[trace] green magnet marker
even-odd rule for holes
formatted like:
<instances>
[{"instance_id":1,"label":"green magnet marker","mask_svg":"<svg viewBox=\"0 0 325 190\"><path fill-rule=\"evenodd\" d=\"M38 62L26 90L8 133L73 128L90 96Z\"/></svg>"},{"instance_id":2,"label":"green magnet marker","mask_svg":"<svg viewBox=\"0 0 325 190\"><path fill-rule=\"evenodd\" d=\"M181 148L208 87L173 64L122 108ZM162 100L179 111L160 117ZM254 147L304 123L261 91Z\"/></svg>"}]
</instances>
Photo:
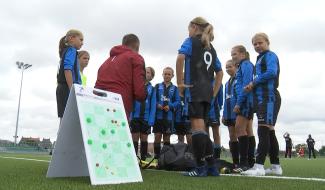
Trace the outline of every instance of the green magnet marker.
<instances>
[{"instance_id":1,"label":"green magnet marker","mask_svg":"<svg viewBox=\"0 0 325 190\"><path fill-rule=\"evenodd\" d=\"M90 139L88 139L87 143L89 144L87 145L92 145L93 141Z\"/></svg>"},{"instance_id":2,"label":"green magnet marker","mask_svg":"<svg viewBox=\"0 0 325 190\"><path fill-rule=\"evenodd\" d=\"M131 147L131 143L127 143L127 147Z\"/></svg>"}]
</instances>

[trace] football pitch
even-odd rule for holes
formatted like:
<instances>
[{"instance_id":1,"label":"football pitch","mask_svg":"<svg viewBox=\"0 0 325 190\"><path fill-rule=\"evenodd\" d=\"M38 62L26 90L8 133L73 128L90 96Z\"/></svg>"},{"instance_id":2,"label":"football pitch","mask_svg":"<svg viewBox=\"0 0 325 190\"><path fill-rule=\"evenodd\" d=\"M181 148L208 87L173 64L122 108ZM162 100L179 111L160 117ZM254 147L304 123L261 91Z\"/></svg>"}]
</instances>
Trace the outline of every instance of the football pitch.
<instances>
[{"instance_id":1,"label":"football pitch","mask_svg":"<svg viewBox=\"0 0 325 190\"><path fill-rule=\"evenodd\" d=\"M263 178L257 177L229 176L225 175L218 177L192 178L183 176L178 172L171 172L155 170L142 170L143 183L134 183L114 185L109 185L91 186L89 177L63 178L46 178L46 174L49 164L50 156L46 155L30 154L18 154L0 153L0 190L34 190L38 189L47 190L55 190L59 189L66 190L75 190L94 189L121 190L126 189L133 190L137 189L146 190L165 190L169 189L176 190L181 189L192 190L219 189L217 190L228 189L233 190L246 189L250 190L257 189L273 190L282 189L288 190L309 189L325 190L325 158L320 158L309 160L305 158L281 159L282 168L284 172L283 176L289 177L287 178Z\"/></svg>"}]
</instances>

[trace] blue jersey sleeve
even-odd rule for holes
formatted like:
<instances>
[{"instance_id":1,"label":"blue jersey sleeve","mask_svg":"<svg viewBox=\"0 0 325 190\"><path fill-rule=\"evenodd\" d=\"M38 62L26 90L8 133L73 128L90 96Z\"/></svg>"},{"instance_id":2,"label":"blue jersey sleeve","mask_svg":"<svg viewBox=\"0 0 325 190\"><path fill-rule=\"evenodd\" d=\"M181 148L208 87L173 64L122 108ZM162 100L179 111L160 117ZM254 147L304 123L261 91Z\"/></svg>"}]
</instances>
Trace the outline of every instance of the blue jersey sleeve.
<instances>
[{"instance_id":1,"label":"blue jersey sleeve","mask_svg":"<svg viewBox=\"0 0 325 190\"><path fill-rule=\"evenodd\" d=\"M151 97L150 108L150 112L148 122L149 126L153 126L155 121L156 107L156 91L154 87L152 93Z\"/></svg>"},{"instance_id":2,"label":"blue jersey sleeve","mask_svg":"<svg viewBox=\"0 0 325 190\"><path fill-rule=\"evenodd\" d=\"M256 77L253 82L254 86L259 84L262 83L266 82L267 80L275 78L277 76L277 72L279 68L278 67L278 60L277 56L273 53L265 53L266 69L267 67L266 72L263 73L257 76Z\"/></svg>"},{"instance_id":3,"label":"blue jersey sleeve","mask_svg":"<svg viewBox=\"0 0 325 190\"><path fill-rule=\"evenodd\" d=\"M64 70L71 70L71 72L74 68L74 65L76 57L77 52L75 48L69 47L66 52L65 55L63 62Z\"/></svg>"},{"instance_id":4,"label":"blue jersey sleeve","mask_svg":"<svg viewBox=\"0 0 325 190\"><path fill-rule=\"evenodd\" d=\"M218 102L217 100L220 109L222 109L223 105L223 100L224 102L223 95L223 85L221 84L220 88L217 95L217 98Z\"/></svg>"},{"instance_id":5,"label":"blue jersey sleeve","mask_svg":"<svg viewBox=\"0 0 325 190\"><path fill-rule=\"evenodd\" d=\"M241 79L242 77L241 85L238 85L239 88L237 88L238 96L236 105L242 106L243 102L247 99L247 96L249 92L245 92L244 87L248 85L253 79L253 65L249 62L243 62L241 65Z\"/></svg>"},{"instance_id":6,"label":"blue jersey sleeve","mask_svg":"<svg viewBox=\"0 0 325 190\"><path fill-rule=\"evenodd\" d=\"M218 72L222 70L221 63L218 57L216 57L215 68L215 72Z\"/></svg>"},{"instance_id":7,"label":"blue jersey sleeve","mask_svg":"<svg viewBox=\"0 0 325 190\"><path fill-rule=\"evenodd\" d=\"M190 38L189 38L185 39L185 40L181 46L181 47L178 51L179 54L183 54L187 56L191 56L192 54L192 39Z\"/></svg>"},{"instance_id":8,"label":"blue jersey sleeve","mask_svg":"<svg viewBox=\"0 0 325 190\"><path fill-rule=\"evenodd\" d=\"M228 90L229 86L228 88L229 82L228 80L225 85L225 90L224 91L225 93L223 95L223 100L224 98L223 105L223 117L227 115L226 114L227 109L230 109L228 108L227 107L227 100Z\"/></svg>"},{"instance_id":9,"label":"blue jersey sleeve","mask_svg":"<svg viewBox=\"0 0 325 190\"><path fill-rule=\"evenodd\" d=\"M179 94L178 88L176 87L175 86L175 90L174 94L175 92L174 100L173 102L169 102L169 105L167 105L171 108L170 109L176 110L179 106L181 104L181 100Z\"/></svg>"}]
</instances>

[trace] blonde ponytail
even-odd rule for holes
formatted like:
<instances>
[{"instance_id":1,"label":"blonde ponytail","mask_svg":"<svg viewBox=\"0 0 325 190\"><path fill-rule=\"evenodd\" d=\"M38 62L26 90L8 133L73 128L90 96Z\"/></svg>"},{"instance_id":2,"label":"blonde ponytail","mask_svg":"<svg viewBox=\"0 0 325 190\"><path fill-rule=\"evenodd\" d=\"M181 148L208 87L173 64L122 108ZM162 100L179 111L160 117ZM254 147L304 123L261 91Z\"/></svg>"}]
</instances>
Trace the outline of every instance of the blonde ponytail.
<instances>
[{"instance_id":1,"label":"blonde ponytail","mask_svg":"<svg viewBox=\"0 0 325 190\"><path fill-rule=\"evenodd\" d=\"M202 34L201 41L203 44L205 48L210 49L210 43L213 41L214 37L213 30L213 26L207 22L204 18L200 17L195 17L190 23L198 26L200 33Z\"/></svg>"},{"instance_id":2,"label":"blonde ponytail","mask_svg":"<svg viewBox=\"0 0 325 190\"><path fill-rule=\"evenodd\" d=\"M213 27L210 23L209 25L205 27L203 32L202 35L201 40L204 45L205 48L210 49L210 42L212 42L214 38L213 29Z\"/></svg>"}]
</instances>

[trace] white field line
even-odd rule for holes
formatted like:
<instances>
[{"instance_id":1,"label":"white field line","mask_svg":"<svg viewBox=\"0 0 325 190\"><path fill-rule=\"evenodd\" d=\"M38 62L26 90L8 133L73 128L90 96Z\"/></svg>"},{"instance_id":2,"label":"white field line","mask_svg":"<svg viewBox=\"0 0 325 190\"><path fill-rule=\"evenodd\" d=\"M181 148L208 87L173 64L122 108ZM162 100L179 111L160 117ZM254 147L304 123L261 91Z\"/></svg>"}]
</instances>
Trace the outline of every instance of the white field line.
<instances>
[{"instance_id":1,"label":"white field line","mask_svg":"<svg viewBox=\"0 0 325 190\"><path fill-rule=\"evenodd\" d=\"M299 177L295 177L279 176L248 176L237 174L220 174L223 176L233 176L250 177L260 178L277 179L281 179L294 180L298 180L315 181L320 181L325 182L325 179L321 178L309 178Z\"/></svg>"},{"instance_id":2,"label":"white field line","mask_svg":"<svg viewBox=\"0 0 325 190\"><path fill-rule=\"evenodd\" d=\"M51 161L45 160L32 159L26 158L12 157L10 157L0 156L0 158L10 159L25 160L31 161L44 162L48 162L48 163Z\"/></svg>"},{"instance_id":3,"label":"white field line","mask_svg":"<svg viewBox=\"0 0 325 190\"><path fill-rule=\"evenodd\" d=\"M247 176L236 174L221 174L221 176L227 176L244 177L249 177L262 178L275 179L279 179L296 180L314 181L318 181L325 182L325 179L321 178L310 178L296 177L278 176ZM32 161L43 162L47 162L49 163L51 161L45 160L31 159L27 158L9 157L0 156L0 158L10 159L25 160ZM174 172L172 171L160 170L150 169L146 169L152 171L157 171L162 172L160 171L167 172ZM182 172L177 172L180 173Z\"/></svg>"},{"instance_id":4,"label":"white field line","mask_svg":"<svg viewBox=\"0 0 325 190\"><path fill-rule=\"evenodd\" d=\"M222 176L229 176L234 177L232 176L239 177L249 177L260 178L277 179L295 180L299 180L312 181L318 181L325 182L325 179L323 178L312 178L296 177L279 176L248 176L237 174L219 174ZM156 171L171 172L175 172L173 171L159 170L151 169L147 169L145 170ZM182 172L177 172L180 173L184 173Z\"/></svg>"}]
</instances>

